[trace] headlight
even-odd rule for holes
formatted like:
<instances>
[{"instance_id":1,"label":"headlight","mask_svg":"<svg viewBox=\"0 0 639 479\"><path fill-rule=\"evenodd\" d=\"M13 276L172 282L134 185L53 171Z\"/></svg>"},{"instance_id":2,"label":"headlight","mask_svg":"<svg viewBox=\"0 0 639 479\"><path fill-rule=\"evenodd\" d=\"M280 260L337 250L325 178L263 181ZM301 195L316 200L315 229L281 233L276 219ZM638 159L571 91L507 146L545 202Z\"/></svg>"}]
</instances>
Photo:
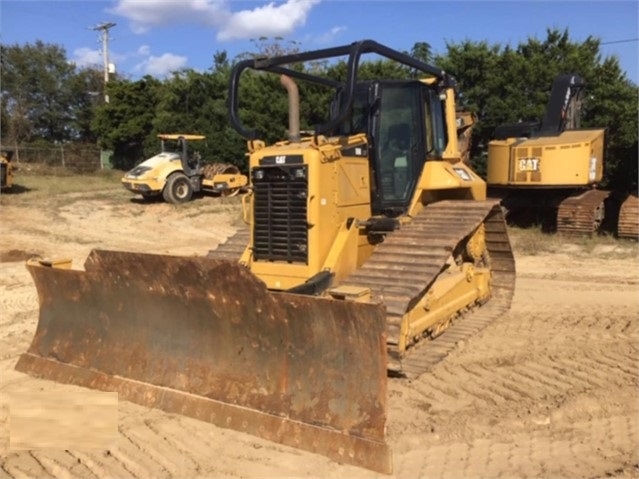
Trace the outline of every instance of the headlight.
<instances>
[{"instance_id":1,"label":"headlight","mask_svg":"<svg viewBox=\"0 0 639 479\"><path fill-rule=\"evenodd\" d=\"M260 169L257 169L253 171L253 178L256 180L262 180L264 177L264 170Z\"/></svg>"}]
</instances>

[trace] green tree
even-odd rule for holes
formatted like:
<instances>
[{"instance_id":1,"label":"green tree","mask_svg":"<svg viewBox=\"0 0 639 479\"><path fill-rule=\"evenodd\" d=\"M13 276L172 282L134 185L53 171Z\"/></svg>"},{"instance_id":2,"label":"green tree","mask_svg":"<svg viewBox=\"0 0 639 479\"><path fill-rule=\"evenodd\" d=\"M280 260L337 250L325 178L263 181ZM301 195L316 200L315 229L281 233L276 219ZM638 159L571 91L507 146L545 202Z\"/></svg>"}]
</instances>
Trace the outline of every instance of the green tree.
<instances>
[{"instance_id":1,"label":"green tree","mask_svg":"<svg viewBox=\"0 0 639 479\"><path fill-rule=\"evenodd\" d=\"M447 54L436 57L436 63L455 76L470 110L476 113L479 120L473 134L472 156L479 173L484 174L486 147L498 125L529 120L540 120L543 116L554 78L561 73L577 73L586 80L587 98L583 109L582 126L607 128L606 172L605 185L624 187L622 178L635 178L636 184L637 141L637 87L626 78L615 57L601 58L599 40L591 36L582 42L571 41L567 30L563 31L548 29L545 40L531 38L514 48L467 40L457 44L447 44Z\"/></svg>"},{"instance_id":2,"label":"green tree","mask_svg":"<svg viewBox=\"0 0 639 479\"><path fill-rule=\"evenodd\" d=\"M301 44L294 40L286 40L282 37L269 37L263 36L256 39L252 39L250 40L254 47L254 51L240 53L235 60L243 60L251 58L268 58L292 54L300 52Z\"/></svg>"},{"instance_id":3,"label":"green tree","mask_svg":"<svg viewBox=\"0 0 639 479\"><path fill-rule=\"evenodd\" d=\"M71 139L77 141L88 143L97 143L97 135L92 129L92 123L97 107L103 102L104 92L104 87L103 72L90 68L80 70L70 78L68 85L73 97L73 106L69 119L71 131Z\"/></svg>"},{"instance_id":4,"label":"green tree","mask_svg":"<svg viewBox=\"0 0 639 479\"><path fill-rule=\"evenodd\" d=\"M110 81L107 86L107 92L111 101L98 107L92 123L92 128L98 136L100 146L105 149L113 150L113 166L122 169L129 169L145 157L144 148L145 142L153 130L153 123L161 82L150 76L146 76L140 80L133 82L122 80Z\"/></svg>"},{"instance_id":5,"label":"green tree","mask_svg":"<svg viewBox=\"0 0 639 479\"><path fill-rule=\"evenodd\" d=\"M36 138L40 138L50 142L63 142L74 138L74 133L71 124L74 98L70 83L75 73L75 67L67 61L65 51L60 45L46 44L39 40L33 44L29 43L22 46L17 44L2 46L2 96L9 119L8 131L11 141L18 143Z\"/></svg>"},{"instance_id":6,"label":"green tree","mask_svg":"<svg viewBox=\"0 0 639 479\"><path fill-rule=\"evenodd\" d=\"M213 73L202 73L191 70L186 70L176 73L164 82L159 92L155 118L153 122L153 136L146 145L150 148L157 148L156 133L178 132L202 134L207 137L206 142L194 144L193 148L200 152L204 162L218 162L231 163L241 168L245 167L244 151L245 145L241 138L230 126L226 104L228 80L230 69L226 62L215 66Z\"/></svg>"},{"instance_id":7,"label":"green tree","mask_svg":"<svg viewBox=\"0 0 639 479\"><path fill-rule=\"evenodd\" d=\"M411 56L425 63L429 64L433 61L432 49L431 45L427 42L416 42L413 46L410 53Z\"/></svg>"}]
</instances>

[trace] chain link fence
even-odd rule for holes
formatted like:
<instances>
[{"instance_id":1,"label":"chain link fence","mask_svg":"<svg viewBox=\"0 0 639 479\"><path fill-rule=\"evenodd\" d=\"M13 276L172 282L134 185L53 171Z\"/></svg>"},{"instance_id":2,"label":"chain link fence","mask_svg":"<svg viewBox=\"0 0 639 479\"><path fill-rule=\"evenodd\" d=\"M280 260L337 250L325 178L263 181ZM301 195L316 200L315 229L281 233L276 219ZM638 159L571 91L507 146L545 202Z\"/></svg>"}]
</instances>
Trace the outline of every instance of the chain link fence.
<instances>
[{"instance_id":1,"label":"chain link fence","mask_svg":"<svg viewBox=\"0 0 639 479\"><path fill-rule=\"evenodd\" d=\"M20 145L15 149L13 160L18 168L27 171L36 171L39 169L44 168L79 174L93 173L104 168L110 168L110 164L105 161L105 156L96 145L80 144L67 144L56 146L42 146Z\"/></svg>"}]
</instances>

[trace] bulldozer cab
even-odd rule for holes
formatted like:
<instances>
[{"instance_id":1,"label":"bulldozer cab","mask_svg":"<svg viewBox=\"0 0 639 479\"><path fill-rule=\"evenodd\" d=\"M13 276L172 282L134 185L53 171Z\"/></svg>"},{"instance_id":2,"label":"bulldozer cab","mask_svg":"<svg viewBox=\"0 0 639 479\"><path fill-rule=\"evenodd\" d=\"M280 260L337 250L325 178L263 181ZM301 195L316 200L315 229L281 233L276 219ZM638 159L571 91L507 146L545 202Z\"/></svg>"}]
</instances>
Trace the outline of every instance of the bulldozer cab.
<instances>
[{"instance_id":1,"label":"bulldozer cab","mask_svg":"<svg viewBox=\"0 0 639 479\"><path fill-rule=\"evenodd\" d=\"M356 85L351 113L332 133L339 136L346 136L362 133L366 134L370 144L375 146L369 151L371 174L375 186L371 191L371 202L374 214L395 211L394 215L404 212L413 194L416 182L421 172L428 151L433 156L437 155L434 145L435 132L427 124L441 124L443 120L433 121L431 113L421 101L422 97L429 98L428 87L419 81L389 81L385 82L367 82ZM343 100L342 95L338 92L335 104ZM334 115L336 110L334 105L331 110ZM435 110L441 113L441 108ZM438 138L440 144L444 141Z\"/></svg>"},{"instance_id":2,"label":"bulldozer cab","mask_svg":"<svg viewBox=\"0 0 639 479\"><path fill-rule=\"evenodd\" d=\"M238 85L241 72L246 69L262 70L320 84L335 89L334 96L326 123L315 126L315 138L320 134L342 137L365 134L369 147L367 151L372 185L370 193L371 214L376 215L398 216L405 213L415 198L419 178L423 171L425 161L442 159L454 152L452 156L459 159L454 101L454 79L441 70L371 41L364 41L347 46L270 59L248 60L236 65L231 82L231 120L237 131L250 140L258 134L246 128L239 119L237 108ZM421 80L397 80L357 81L359 57L367 53L373 53L412 68L427 79ZM338 82L300 72L287 65L337 56L348 55L348 73L346 82Z\"/></svg>"},{"instance_id":3,"label":"bulldozer cab","mask_svg":"<svg viewBox=\"0 0 639 479\"><path fill-rule=\"evenodd\" d=\"M403 213L408 206L414 192L416 182L423 168L424 158L440 158L446 141L445 132L441 127L444 123L439 97L433 94L433 88L419 81L379 81L356 84L349 116L339 125L334 134L342 136L365 133L373 147L369 153L371 173L376 187L372 189L371 202L374 214L385 212L395 215ZM337 95L336 103L344 101L340 91ZM331 113L337 112L334 106Z\"/></svg>"}]
</instances>

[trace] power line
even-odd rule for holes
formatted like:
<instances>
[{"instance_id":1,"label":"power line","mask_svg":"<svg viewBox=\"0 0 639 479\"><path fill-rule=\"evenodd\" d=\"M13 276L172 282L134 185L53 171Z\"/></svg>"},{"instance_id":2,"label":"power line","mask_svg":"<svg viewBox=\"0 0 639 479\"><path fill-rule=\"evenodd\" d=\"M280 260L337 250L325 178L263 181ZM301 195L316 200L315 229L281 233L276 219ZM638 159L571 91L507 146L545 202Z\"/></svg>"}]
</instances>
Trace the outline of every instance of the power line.
<instances>
[{"instance_id":1,"label":"power line","mask_svg":"<svg viewBox=\"0 0 639 479\"><path fill-rule=\"evenodd\" d=\"M639 41L639 38L635 38L631 39L617 40L613 41L601 42L600 45L614 44L621 43L626 43Z\"/></svg>"}]
</instances>

